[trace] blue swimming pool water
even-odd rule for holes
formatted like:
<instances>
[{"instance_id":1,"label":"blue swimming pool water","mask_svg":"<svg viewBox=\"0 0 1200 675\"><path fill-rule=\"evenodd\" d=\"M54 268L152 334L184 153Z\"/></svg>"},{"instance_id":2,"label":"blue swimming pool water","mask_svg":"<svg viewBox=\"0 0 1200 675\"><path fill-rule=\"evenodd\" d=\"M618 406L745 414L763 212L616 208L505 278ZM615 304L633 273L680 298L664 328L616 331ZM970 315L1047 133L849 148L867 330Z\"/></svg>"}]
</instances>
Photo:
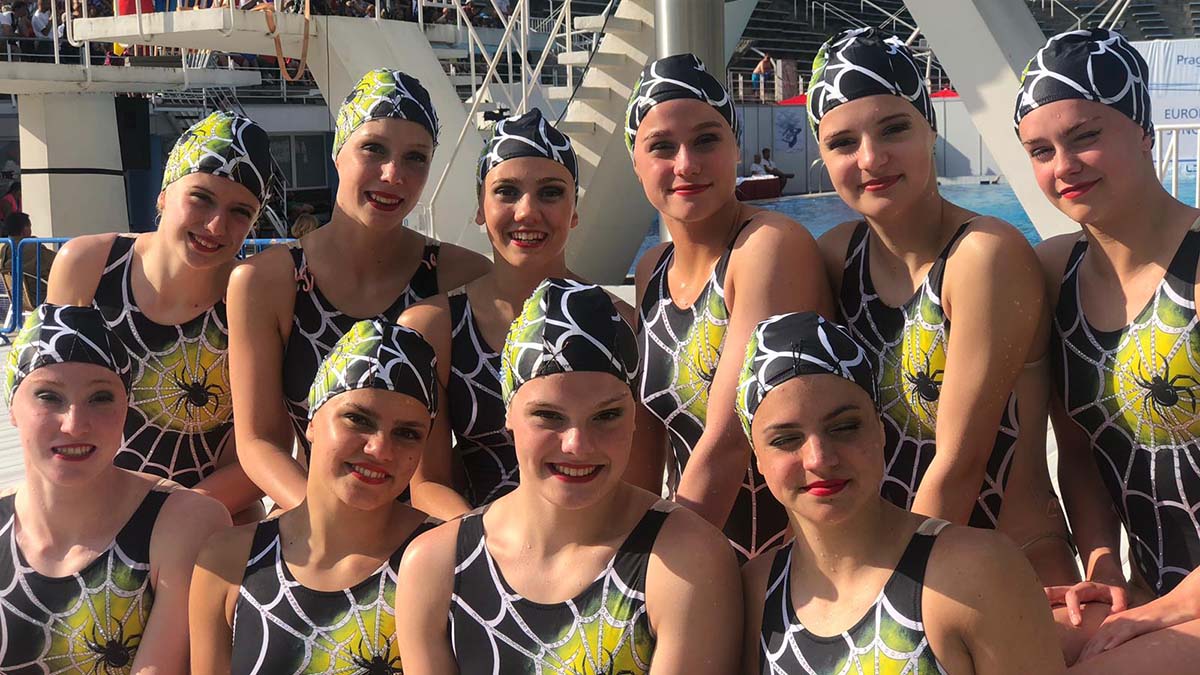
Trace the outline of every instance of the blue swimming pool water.
<instances>
[{"instance_id":1,"label":"blue swimming pool water","mask_svg":"<svg viewBox=\"0 0 1200 675\"><path fill-rule=\"evenodd\" d=\"M970 210L1002 219L1014 225L1033 243L1040 243L1040 238L1030 219L1021 206L1010 186L1003 184L964 184L960 185L944 185L940 187L941 194L954 203ZM859 217L835 194L811 196L797 196L754 202L757 206L778 211L805 225L815 236L819 236L838 224ZM1179 188L1179 196L1183 201L1195 205L1195 176L1181 177ZM648 249L659 243L658 226L655 221L644 240L635 261ZM632 265L629 274L634 274Z\"/></svg>"}]
</instances>

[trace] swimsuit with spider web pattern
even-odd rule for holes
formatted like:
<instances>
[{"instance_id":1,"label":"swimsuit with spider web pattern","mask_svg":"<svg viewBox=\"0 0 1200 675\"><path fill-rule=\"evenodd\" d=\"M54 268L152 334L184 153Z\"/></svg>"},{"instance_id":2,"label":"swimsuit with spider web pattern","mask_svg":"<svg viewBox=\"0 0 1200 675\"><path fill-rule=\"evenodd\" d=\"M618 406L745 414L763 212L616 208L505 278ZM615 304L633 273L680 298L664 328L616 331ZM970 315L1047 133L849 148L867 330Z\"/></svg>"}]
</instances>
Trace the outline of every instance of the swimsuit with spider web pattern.
<instances>
[{"instance_id":1,"label":"swimsuit with spider web pattern","mask_svg":"<svg viewBox=\"0 0 1200 675\"><path fill-rule=\"evenodd\" d=\"M61 577L45 577L29 566L16 541L15 494L0 499L0 599L0 673L30 675L128 675L151 611L154 593L150 583L150 543L156 519L170 492L151 489L114 539L110 547L77 573Z\"/></svg>"},{"instance_id":2,"label":"swimsuit with spider web pattern","mask_svg":"<svg viewBox=\"0 0 1200 675\"><path fill-rule=\"evenodd\" d=\"M870 354L876 367L881 415L885 429L885 471L880 493L900 508L911 509L920 484L936 453L935 436L938 405L951 325L941 304L942 286L946 262L955 243L968 232L971 220L960 226L933 263L917 292L902 307L891 307L881 300L871 279L869 259L870 228L865 221L860 223L850 239L840 292L839 312L846 326ZM975 527L995 528L999 518L1004 493L1018 441L1017 398L1015 393L1009 395L988 461L985 477L968 524Z\"/></svg>"},{"instance_id":3,"label":"swimsuit with spider web pattern","mask_svg":"<svg viewBox=\"0 0 1200 675\"><path fill-rule=\"evenodd\" d=\"M338 340L360 320L379 319L394 322L407 307L437 294L437 255L441 244L434 242L426 244L419 264L405 289L385 311L374 317L354 317L340 311L324 296L308 268L305 252L297 242L291 248L297 286L294 304L292 328L285 348L283 366L283 392L297 441L307 457L311 447L304 433L308 424L308 394L321 362L333 349Z\"/></svg>"},{"instance_id":4,"label":"swimsuit with spider web pattern","mask_svg":"<svg viewBox=\"0 0 1200 675\"><path fill-rule=\"evenodd\" d=\"M140 309L134 297L131 275L136 237L118 236L114 241L92 302L114 334L126 345L132 365L129 411L125 422L123 444L114 461L117 466L170 479L186 487L193 487L215 470L221 453L233 437L233 417L228 368L228 333L225 302L221 300L200 315L180 325L161 325L150 320Z\"/></svg>"},{"instance_id":5,"label":"swimsuit with spider web pattern","mask_svg":"<svg viewBox=\"0 0 1200 675\"><path fill-rule=\"evenodd\" d=\"M641 301L638 339L641 361L639 392L642 403L662 421L669 433L672 455L668 460L668 488L674 497L693 449L702 436L707 416L709 389L721 358L730 314L724 298L724 279L735 241L750 220L737 229L726 251L718 261L709 280L689 309L681 309L674 304L668 285L668 269L673 258L674 244L668 245L653 272ZM787 513L771 494L755 463L751 460L723 531L742 563L781 542L788 531ZM742 355L732 355L740 362Z\"/></svg>"},{"instance_id":6,"label":"swimsuit with spider web pattern","mask_svg":"<svg viewBox=\"0 0 1200 675\"><path fill-rule=\"evenodd\" d=\"M319 591L306 588L295 579L283 558L278 518L257 524L234 614L231 672L235 675L321 674L330 675L384 675L402 672L395 636L395 609L396 571L404 551L413 539L437 525L436 521L426 520L412 532L381 567L365 579L349 588L336 591Z\"/></svg>"},{"instance_id":7,"label":"swimsuit with spider web pattern","mask_svg":"<svg viewBox=\"0 0 1200 675\"><path fill-rule=\"evenodd\" d=\"M797 620L791 592L792 544L776 551L768 581L759 640L760 674L765 675L843 675L869 673L877 675L945 675L929 644L922 621L922 601L925 571L936 537L948 523L937 519L926 519L912 536L893 572L872 606L854 626L836 636L821 636L811 633Z\"/></svg>"},{"instance_id":8,"label":"swimsuit with spider web pattern","mask_svg":"<svg viewBox=\"0 0 1200 675\"><path fill-rule=\"evenodd\" d=\"M506 407L502 399L500 378L501 356L488 345L475 320L467 294L463 291L448 298L452 332L451 368L447 391L450 424L456 439L456 451L461 457L467 482L467 498L473 508L488 504L516 488L519 480L517 460L511 434L506 427Z\"/></svg>"},{"instance_id":9,"label":"swimsuit with spider web pattern","mask_svg":"<svg viewBox=\"0 0 1200 675\"><path fill-rule=\"evenodd\" d=\"M454 589L449 617L451 643L460 674L525 673L541 675L646 675L649 671L656 643L646 610L645 582L647 569L655 540L675 504L660 500L646 512L593 583L571 600L554 604L537 603L520 596L509 585L487 549L483 521L486 506L464 516L458 528Z\"/></svg>"},{"instance_id":10,"label":"swimsuit with spider web pattern","mask_svg":"<svg viewBox=\"0 0 1200 675\"><path fill-rule=\"evenodd\" d=\"M1200 337L1194 295L1197 264L1200 257L1200 220L1182 241L1153 297L1128 327L1106 332L1091 327L1081 309L1078 273L1089 244L1082 238L1070 252L1056 310L1052 353L1054 369L1068 415L1088 434L1095 463L1130 539L1132 559L1144 579L1160 596L1168 592L1200 564L1200 419L1197 396L1200 391Z\"/></svg>"}]
</instances>

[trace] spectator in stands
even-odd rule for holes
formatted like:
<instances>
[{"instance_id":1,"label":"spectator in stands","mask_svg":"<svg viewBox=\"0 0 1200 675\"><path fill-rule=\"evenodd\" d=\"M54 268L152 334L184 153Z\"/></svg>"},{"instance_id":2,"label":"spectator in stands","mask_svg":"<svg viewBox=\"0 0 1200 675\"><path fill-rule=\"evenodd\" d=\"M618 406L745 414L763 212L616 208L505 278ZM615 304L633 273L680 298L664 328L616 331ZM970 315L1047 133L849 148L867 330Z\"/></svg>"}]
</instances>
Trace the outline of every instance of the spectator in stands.
<instances>
[{"instance_id":1,"label":"spectator in stands","mask_svg":"<svg viewBox=\"0 0 1200 675\"><path fill-rule=\"evenodd\" d=\"M11 183L7 192L0 200L0 218L6 218L9 214L22 210L21 185L19 180Z\"/></svg>"},{"instance_id":2,"label":"spectator in stands","mask_svg":"<svg viewBox=\"0 0 1200 675\"><path fill-rule=\"evenodd\" d=\"M28 7L28 3L23 0L18 0L12 5L13 25L13 35L23 38L34 38L34 33ZM32 40L19 40L13 47L12 51L17 55L33 53L34 45Z\"/></svg>"},{"instance_id":3,"label":"spectator in stands","mask_svg":"<svg viewBox=\"0 0 1200 675\"><path fill-rule=\"evenodd\" d=\"M31 19L31 24L33 36L37 41L34 47L35 53L44 55L52 52L51 44L49 40L51 27L51 0L38 0L37 9Z\"/></svg>"},{"instance_id":4,"label":"spectator in stands","mask_svg":"<svg viewBox=\"0 0 1200 675\"><path fill-rule=\"evenodd\" d=\"M32 236L30 219L28 215L18 211L7 215L0 226L0 237L12 239L13 249L21 248L22 294L24 301L24 309L28 310L34 308L46 298L46 282L56 253L44 244L20 247L20 241ZM13 288L12 267L13 250L6 244L0 244L0 274L11 294ZM41 247L40 257L37 251Z\"/></svg>"},{"instance_id":5,"label":"spectator in stands","mask_svg":"<svg viewBox=\"0 0 1200 675\"><path fill-rule=\"evenodd\" d=\"M14 34L14 18L11 5L5 4L0 7L0 36L10 36Z\"/></svg>"},{"instance_id":6,"label":"spectator in stands","mask_svg":"<svg viewBox=\"0 0 1200 675\"><path fill-rule=\"evenodd\" d=\"M768 174L762 162L762 157L756 153L753 157L753 161L749 167L747 175L751 177L758 176L764 176Z\"/></svg>"},{"instance_id":7,"label":"spectator in stands","mask_svg":"<svg viewBox=\"0 0 1200 675\"><path fill-rule=\"evenodd\" d=\"M299 239L309 233L314 231L320 227L320 222L315 216L305 213L296 218L290 229L290 233L293 238Z\"/></svg>"},{"instance_id":8,"label":"spectator in stands","mask_svg":"<svg viewBox=\"0 0 1200 675\"><path fill-rule=\"evenodd\" d=\"M766 173L772 175L779 177L781 181L780 186L781 192L789 179L795 176L791 173L786 173L780 170L771 159L771 150L768 148L763 148L761 153L762 157L762 165Z\"/></svg>"},{"instance_id":9,"label":"spectator in stands","mask_svg":"<svg viewBox=\"0 0 1200 675\"><path fill-rule=\"evenodd\" d=\"M759 94L760 100L765 100L765 94L764 87L766 76L772 74L774 70L774 65L770 57L769 53L763 52L762 57L755 67L752 72L752 87L755 92Z\"/></svg>"}]
</instances>

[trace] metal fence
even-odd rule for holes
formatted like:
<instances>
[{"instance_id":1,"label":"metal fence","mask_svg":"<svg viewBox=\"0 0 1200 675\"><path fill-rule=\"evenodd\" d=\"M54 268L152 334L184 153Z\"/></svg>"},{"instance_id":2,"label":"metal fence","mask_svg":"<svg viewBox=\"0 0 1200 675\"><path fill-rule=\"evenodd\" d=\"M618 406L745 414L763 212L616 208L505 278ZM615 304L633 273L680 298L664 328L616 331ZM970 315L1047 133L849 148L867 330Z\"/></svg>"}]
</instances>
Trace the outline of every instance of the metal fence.
<instances>
[{"instance_id":1,"label":"metal fence","mask_svg":"<svg viewBox=\"0 0 1200 675\"><path fill-rule=\"evenodd\" d=\"M12 238L0 238L0 259L5 259L10 263L0 276L0 317L4 317L4 323L0 330L0 336L7 335L19 330L23 321L24 314L43 302L43 288L50 272L50 263L44 264L45 251L55 251L71 239L62 237L39 238L31 237L19 240L14 247ZM245 239L237 257L243 259L258 253L273 245L290 243L295 240L282 238L264 239ZM29 295L31 304L27 307L25 288L31 281L35 286ZM30 271L25 271L25 264L28 256L33 256L34 261Z\"/></svg>"}]
</instances>

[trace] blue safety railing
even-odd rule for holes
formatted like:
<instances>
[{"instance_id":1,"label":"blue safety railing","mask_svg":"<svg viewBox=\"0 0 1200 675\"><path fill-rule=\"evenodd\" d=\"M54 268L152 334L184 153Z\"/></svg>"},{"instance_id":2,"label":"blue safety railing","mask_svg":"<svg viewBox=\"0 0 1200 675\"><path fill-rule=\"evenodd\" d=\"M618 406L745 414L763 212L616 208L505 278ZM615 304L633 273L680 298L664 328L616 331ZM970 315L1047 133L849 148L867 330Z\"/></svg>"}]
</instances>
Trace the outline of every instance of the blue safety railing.
<instances>
[{"instance_id":1,"label":"blue safety railing","mask_svg":"<svg viewBox=\"0 0 1200 675\"><path fill-rule=\"evenodd\" d=\"M25 283L24 262L27 255L34 255L34 268L38 279L48 279L50 266L43 267L44 245L59 247L71 239L63 237L35 238L30 237L19 240L15 247L11 238L0 238L0 246L6 246L11 253L10 268L11 288L4 279L0 279L0 316L6 316L3 327L0 327L0 336L15 332L21 327L24 313L33 307L25 307L24 287ZM242 260L273 245L291 243L294 239L263 238L265 239L248 239L244 241L237 257ZM43 283L37 283L32 294L35 307L43 302L42 293ZM27 252L32 245L33 253ZM4 306L5 301L9 303L8 307Z\"/></svg>"}]
</instances>

